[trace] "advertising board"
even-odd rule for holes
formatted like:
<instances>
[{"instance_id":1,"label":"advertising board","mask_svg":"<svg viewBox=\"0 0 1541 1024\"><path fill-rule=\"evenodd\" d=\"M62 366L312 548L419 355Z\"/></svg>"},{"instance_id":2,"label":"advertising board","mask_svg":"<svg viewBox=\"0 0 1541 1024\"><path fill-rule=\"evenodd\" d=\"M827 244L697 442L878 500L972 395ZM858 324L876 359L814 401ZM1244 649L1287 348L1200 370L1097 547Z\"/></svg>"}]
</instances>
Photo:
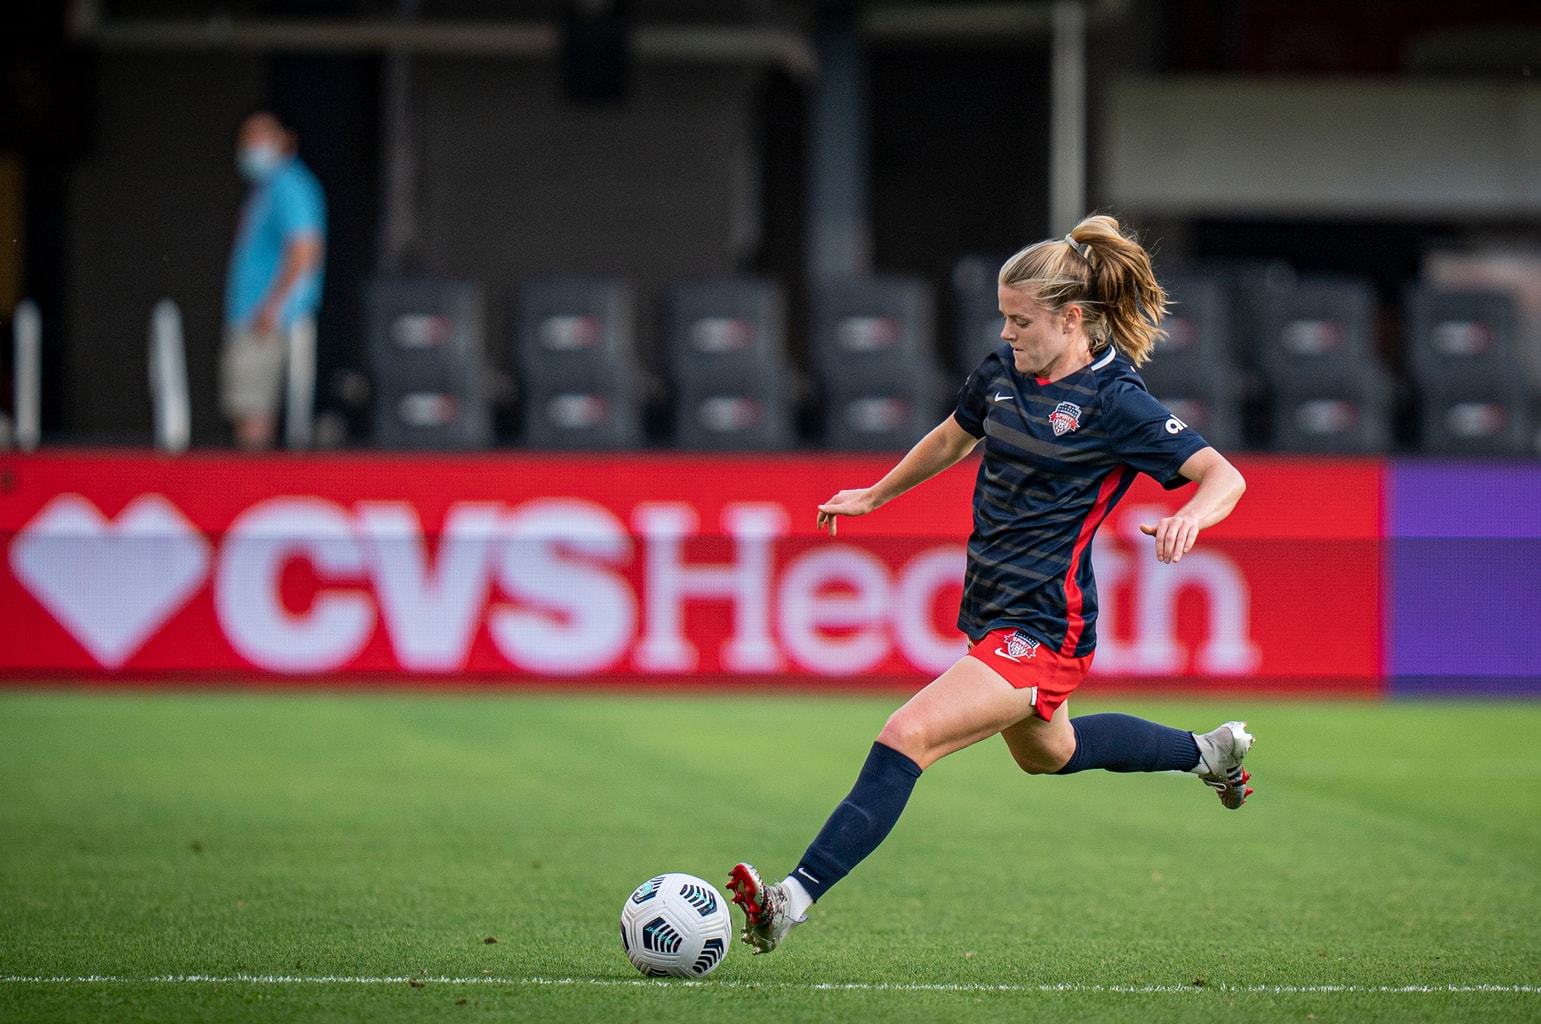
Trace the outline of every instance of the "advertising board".
<instances>
[{"instance_id":1,"label":"advertising board","mask_svg":"<svg viewBox=\"0 0 1541 1024\"><path fill-rule=\"evenodd\" d=\"M815 506L837 489L875 482L892 464L892 456L459 455L159 456L140 452L66 452L0 457L0 534L7 552L0 584L0 676L13 679L448 681L578 684L797 682L814 685L919 685L960 656L965 644L955 628L976 463L961 464L869 517L843 521L837 538L814 531ZM1175 566L1158 564L1137 526L1179 506L1186 496L1142 479L1104 526L1093 549L1103 602L1094 677L1112 685L1372 691L1382 678L1381 463L1242 459L1250 490L1236 513Z\"/></svg>"}]
</instances>

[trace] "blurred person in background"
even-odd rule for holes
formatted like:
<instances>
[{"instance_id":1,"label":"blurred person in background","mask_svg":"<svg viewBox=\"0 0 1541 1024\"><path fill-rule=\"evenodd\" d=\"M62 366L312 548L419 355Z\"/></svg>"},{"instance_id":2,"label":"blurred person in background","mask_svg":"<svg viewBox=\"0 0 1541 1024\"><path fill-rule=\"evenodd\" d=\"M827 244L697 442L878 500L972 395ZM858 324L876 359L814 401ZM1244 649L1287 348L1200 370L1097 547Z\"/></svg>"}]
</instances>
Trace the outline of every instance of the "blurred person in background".
<instances>
[{"instance_id":1,"label":"blurred person in background","mask_svg":"<svg viewBox=\"0 0 1541 1024\"><path fill-rule=\"evenodd\" d=\"M239 446L252 451L270 448L274 441L285 366L287 333L299 319L314 317L321 297L325 240L325 199L319 181L297 156L297 135L275 110L259 106L242 117L237 134L236 163L239 173L250 185L235 233L226 279L224 348L221 356L221 406Z\"/></svg>"}]
</instances>

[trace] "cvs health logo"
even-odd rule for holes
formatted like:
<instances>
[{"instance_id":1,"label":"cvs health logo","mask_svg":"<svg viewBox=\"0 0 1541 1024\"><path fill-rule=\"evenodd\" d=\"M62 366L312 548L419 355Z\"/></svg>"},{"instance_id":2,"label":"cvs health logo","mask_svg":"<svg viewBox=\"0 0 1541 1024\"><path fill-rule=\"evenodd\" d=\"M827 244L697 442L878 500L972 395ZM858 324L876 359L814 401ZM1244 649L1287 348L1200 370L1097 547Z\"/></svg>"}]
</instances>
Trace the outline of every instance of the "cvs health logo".
<instances>
[{"instance_id":1,"label":"cvs health logo","mask_svg":"<svg viewBox=\"0 0 1541 1024\"><path fill-rule=\"evenodd\" d=\"M962 545L904 546L905 559L896 565L856 545L818 542L798 552L784 543L788 512L777 502L729 502L722 510L720 530L730 553L724 561L692 560L687 551L699 532L699 515L689 502L638 502L626 521L606 505L579 498L540 498L517 504L469 500L452 504L430 537L413 502L357 501L350 506L312 495L261 499L234 515L215 546L168 499L155 493L137 496L112 520L77 493L54 497L18 532L8 551L13 576L102 669L119 669L163 629L176 643L177 669L196 671L251 667L294 676L354 670L383 633L389 670L425 674L459 673L480 650L483 670L566 676L618 671L682 675L712 670L738 674L936 673L962 653L963 641L935 611L954 602L963 569ZM207 635L210 609L219 635ZM201 604L201 615L178 613Z\"/></svg>"}]
</instances>

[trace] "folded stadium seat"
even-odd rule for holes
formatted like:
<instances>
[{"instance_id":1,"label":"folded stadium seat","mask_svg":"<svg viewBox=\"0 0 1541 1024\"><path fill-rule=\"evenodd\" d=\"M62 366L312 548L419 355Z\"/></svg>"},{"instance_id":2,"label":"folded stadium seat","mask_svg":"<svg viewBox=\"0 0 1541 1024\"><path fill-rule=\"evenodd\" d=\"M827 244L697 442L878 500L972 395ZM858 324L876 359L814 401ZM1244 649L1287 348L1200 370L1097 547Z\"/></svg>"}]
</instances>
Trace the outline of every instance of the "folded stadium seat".
<instances>
[{"instance_id":1,"label":"folded stadium seat","mask_svg":"<svg viewBox=\"0 0 1541 1024\"><path fill-rule=\"evenodd\" d=\"M938 367L934 347L934 313L931 289L923 280L905 277L869 277L826 282L814 288L813 363L824 402L826 444L833 449L905 450L936 425L945 413L957 381L945 381Z\"/></svg>"},{"instance_id":2,"label":"folded stadium seat","mask_svg":"<svg viewBox=\"0 0 1541 1024\"><path fill-rule=\"evenodd\" d=\"M1173 306L1163 325L1167 335L1158 342L1152 360L1138 370L1153 395L1218 448L1235 449L1243 445L1242 417L1243 379L1232 354L1230 305L1223 278L1197 272L1162 277Z\"/></svg>"},{"instance_id":3,"label":"folded stadium seat","mask_svg":"<svg viewBox=\"0 0 1541 1024\"><path fill-rule=\"evenodd\" d=\"M1276 376L1273 380L1273 447L1280 451L1311 453L1383 453L1390 448L1392 437L1393 390L1383 375L1323 380L1313 375L1303 374L1299 376Z\"/></svg>"},{"instance_id":4,"label":"folded stadium seat","mask_svg":"<svg viewBox=\"0 0 1541 1024\"><path fill-rule=\"evenodd\" d=\"M952 289L955 311L955 335L951 363L964 374L971 372L987 355L1003 344L1001 337L1003 318L999 307L998 280L999 270L1007 258L976 254L960 258L954 265L952 276Z\"/></svg>"},{"instance_id":5,"label":"folded stadium seat","mask_svg":"<svg viewBox=\"0 0 1541 1024\"><path fill-rule=\"evenodd\" d=\"M1189 272L1221 282L1225 298L1231 342L1230 349L1235 362L1246 374L1261 373L1262 354L1266 347L1267 312L1279 296L1296 288L1298 274L1290 264L1282 260L1210 259L1194 265Z\"/></svg>"},{"instance_id":6,"label":"folded stadium seat","mask_svg":"<svg viewBox=\"0 0 1541 1024\"><path fill-rule=\"evenodd\" d=\"M515 295L516 320L513 339L522 401L522 437L527 446L568 449L631 449L646 443L642 412L647 383L636 351L633 292L627 282L608 278L560 277L520 282Z\"/></svg>"},{"instance_id":7,"label":"folded stadium seat","mask_svg":"<svg viewBox=\"0 0 1541 1024\"><path fill-rule=\"evenodd\" d=\"M674 441L679 448L702 450L777 450L795 445L794 407L799 388L787 356L784 293L777 283L757 277L676 282L667 288L663 299L666 361L674 400Z\"/></svg>"},{"instance_id":8,"label":"folded stadium seat","mask_svg":"<svg viewBox=\"0 0 1541 1024\"><path fill-rule=\"evenodd\" d=\"M1272 446L1282 451L1372 453L1387 451L1392 441L1393 385L1375 350L1376 296L1368 283L1355 278L1302 276L1292 287L1268 292L1263 301L1259 359L1272 397Z\"/></svg>"},{"instance_id":9,"label":"folded stadium seat","mask_svg":"<svg viewBox=\"0 0 1541 1024\"><path fill-rule=\"evenodd\" d=\"M1510 296L1493 293L1445 291L1417 285L1409 291L1407 304L1411 363L1418 400L1422 447L1427 451L1449 454L1522 454L1530 448L1530 396L1523 364L1518 356L1516 311Z\"/></svg>"},{"instance_id":10,"label":"folded stadium seat","mask_svg":"<svg viewBox=\"0 0 1541 1024\"><path fill-rule=\"evenodd\" d=\"M378 446L395 449L479 449L490 444L492 434L489 398L485 386L483 299L481 288L472 281L390 276L368 281L365 291L369 357L374 386L374 440Z\"/></svg>"}]
</instances>

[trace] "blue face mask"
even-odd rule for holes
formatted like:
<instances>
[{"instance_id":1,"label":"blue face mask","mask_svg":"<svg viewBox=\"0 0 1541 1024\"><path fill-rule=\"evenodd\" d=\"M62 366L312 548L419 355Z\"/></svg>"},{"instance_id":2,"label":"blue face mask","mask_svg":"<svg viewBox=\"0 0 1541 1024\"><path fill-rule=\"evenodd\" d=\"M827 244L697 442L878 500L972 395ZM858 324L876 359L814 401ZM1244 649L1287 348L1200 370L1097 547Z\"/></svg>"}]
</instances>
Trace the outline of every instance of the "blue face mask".
<instances>
[{"instance_id":1,"label":"blue face mask","mask_svg":"<svg viewBox=\"0 0 1541 1024\"><path fill-rule=\"evenodd\" d=\"M242 177L254 184L259 184L268 180L282 163L282 155L276 146L265 143L239 148L237 155L237 168Z\"/></svg>"}]
</instances>

